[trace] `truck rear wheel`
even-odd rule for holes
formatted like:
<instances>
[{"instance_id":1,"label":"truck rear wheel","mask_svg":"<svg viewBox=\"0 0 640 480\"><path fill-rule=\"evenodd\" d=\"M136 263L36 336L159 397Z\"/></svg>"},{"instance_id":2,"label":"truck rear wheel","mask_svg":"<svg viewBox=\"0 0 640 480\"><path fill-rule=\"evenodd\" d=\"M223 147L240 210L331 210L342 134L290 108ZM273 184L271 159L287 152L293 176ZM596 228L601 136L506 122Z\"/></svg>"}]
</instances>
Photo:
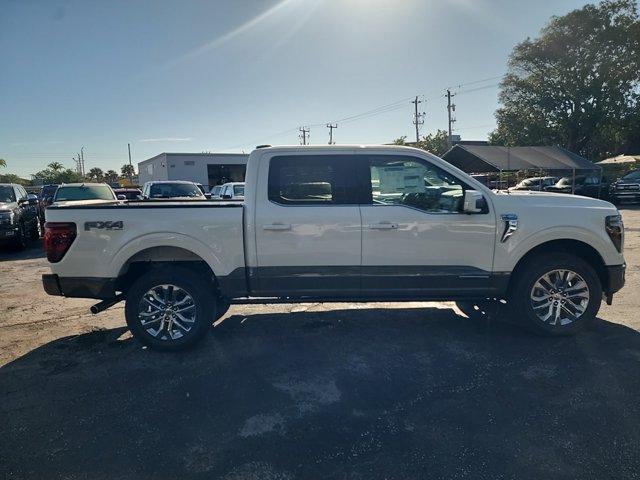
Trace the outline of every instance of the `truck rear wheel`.
<instances>
[{"instance_id":1,"label":"truck rear wheel","mask_svg":"<svg viewBox=\"0 0 640 480\"><path fill-rule=\"evenodd\" d=\"M126 321L134 337L145 345L158 350L173 351L185 349L193 345L205 336L216 314L216 302L212 284L208 279L189 270L181 268L170 268L161 270L153 270L143 275L134 282L127 294L125 309Z\"/></svg>"},{"instance_id":2,"label":"truck rear wheel","mask_svg":"<svg viewBox=\"0 0 640 480\"><path fill-rule=\"evenodd\" d=\"M555 336L572 335L584 329L596 316L600 307L602 296L602 287L598 276L592 267L580 258L563 252L536 257L535 262L528 262L518 272L510 293L509 303L513 306L512 310L522 323L538 333Z\"/></svg>"}]
</instances>

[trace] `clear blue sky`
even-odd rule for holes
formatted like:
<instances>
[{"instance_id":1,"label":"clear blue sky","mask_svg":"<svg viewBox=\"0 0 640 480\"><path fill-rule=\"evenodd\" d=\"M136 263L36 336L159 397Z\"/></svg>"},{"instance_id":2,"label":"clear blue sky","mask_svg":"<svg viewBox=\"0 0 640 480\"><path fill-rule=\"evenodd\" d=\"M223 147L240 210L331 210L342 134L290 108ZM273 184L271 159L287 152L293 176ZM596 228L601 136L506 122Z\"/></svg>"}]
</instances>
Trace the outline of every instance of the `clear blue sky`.
<instances>
[{"instance_id":1,"label":"clear blue sky","mask_svg":"<svg viewBox=\"0 0 640 480\"><path fill-rule=\"evenodd\" d=\"M484 139L493 128L498 88L496 79L456 88L460 84L496 77L505 73L507 57L514 44L529 36L536 36L551 15L561 15L586 3L574 0L183 0L134 0L118 1L46 0L42 1L0 0L0 157L7 160L7 171L27 176L55 160L73 168L72 156L84 145L86 166L118 169L127 159L127 142L131 143L134 163L164 151L250 151L257 143L290 144L298 143L297 125L312 124L311 143L327 143L328 131L324 124L390 104L391 108L363 118L340 122L335 134L338 143L386 143L402 135L413 136L411 96L424 95L425 133L446 127L445 87L458 89L455 131L466 139Z\"/></svg>"}]
</instances>

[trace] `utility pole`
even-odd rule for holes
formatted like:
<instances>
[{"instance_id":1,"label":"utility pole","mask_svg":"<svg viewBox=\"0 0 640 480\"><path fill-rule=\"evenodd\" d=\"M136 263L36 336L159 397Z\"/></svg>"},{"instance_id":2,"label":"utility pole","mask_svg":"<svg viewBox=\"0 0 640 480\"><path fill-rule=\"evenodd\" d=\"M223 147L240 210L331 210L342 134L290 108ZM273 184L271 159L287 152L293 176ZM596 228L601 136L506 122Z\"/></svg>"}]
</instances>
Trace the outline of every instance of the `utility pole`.
<instances>
[{"instance_id":1,"label":"utility pole","mask_svg":"<svg viewBox=\"0 0 640 480\"><path fill-rule=\"evenodd\" d=\"M130 143L128 143L128 152L129 166L132 167ZM131 168L129 174L129 180L131 185L133 185L132 177L133 173L133 168Z\"/></svg>"},{"instance_id":2,"label":"utility pole","mask_svg":"<svg viewBox=\"0 0 640 480\"><path fill-rule=\"evenodd\" d=\"M299 136L301 141L301 145L307 145L308 137L310 131L309 127L302 126L304 127L300 127L299 132L300 130L300 134Z\"/></svg>"},{"instance_id":3,"label":"utility pole","mask_svg":"<svg viewBox=\"0 0 640 480\"><path fill-rule=\"evenodd\" d=\"M452 104L451 100L454 95L448 88L447 91L447 100L448 122L448 145L450 149L452 146L452 124L456 121L452 115L455 110L455 104Z\"/></svg>"},{"instance_id":4,"label":"utility pole","mask_svg":"<svg viewBox=\"0 0 640 480\"><path fill-rule=\"evenodd\" d=\"M329 129L329 143L327 144L332 145L336 143L333 140L333 130L338 128L337 123L335 124L329 123L325 126Z\"/></svg>"},{"instance_id":5,"label":"utility pole","mask_svg":"<svg viewBox=\"0 0 640 480\"><path fill-rule=\"evenodd\" d=\"M85 173L84 154L84 145L83 147L82 145L80 154L81 160L81 174L84 179Z\"/></svg>"},{"instance_id":6,"label":"utility pole","mask_svg":"<svg viewBox=\"0 0 640 480\"><path fill-rule=\"evenodd\" d=\"M423 101L420 101L418 96L416 96L414 101L410 102L414 104L414 118L413 123L415 126L416 139L416 143L420 141L419 134L420 126L424 124L424 118L425 112L420 113L418 112L419 106Z\"/></svg>"}]
</instances>

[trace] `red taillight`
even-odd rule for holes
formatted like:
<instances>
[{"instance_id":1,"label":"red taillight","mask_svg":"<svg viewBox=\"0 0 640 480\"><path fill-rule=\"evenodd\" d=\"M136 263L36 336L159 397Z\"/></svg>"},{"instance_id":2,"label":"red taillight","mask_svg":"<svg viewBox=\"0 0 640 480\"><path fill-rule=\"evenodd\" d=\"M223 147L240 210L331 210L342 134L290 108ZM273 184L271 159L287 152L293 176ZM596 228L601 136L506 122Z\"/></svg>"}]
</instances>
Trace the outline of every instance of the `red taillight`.
<instances>
[{"instance_id":1,"label":"red taillight","mask_svg":"<svg viewBox=\"0 0 640 480\"><path fill-rule=\"evenodd\" d=\"M49 262L54 263L59 262L64 256L72 244L76 237L76 224L69 222L45 222L44 248Z\"/></svg>"}]
</instances>

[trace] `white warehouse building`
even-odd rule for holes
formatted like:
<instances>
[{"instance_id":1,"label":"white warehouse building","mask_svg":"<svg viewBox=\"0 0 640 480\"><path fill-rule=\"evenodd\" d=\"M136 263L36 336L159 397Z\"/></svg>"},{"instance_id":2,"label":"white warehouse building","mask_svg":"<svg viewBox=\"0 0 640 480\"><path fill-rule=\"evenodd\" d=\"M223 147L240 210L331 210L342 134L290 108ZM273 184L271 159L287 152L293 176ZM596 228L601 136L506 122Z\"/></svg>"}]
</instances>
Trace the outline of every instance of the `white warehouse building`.
<instances>
[{"instance_id":1,"label":"white warehouse building","mask_svg":"<svg viewBox=\"0 0 640 480\"><path fill-rule=\"evenodd\" d=\"M248 158L248 154L219 153L162 153L156 156L138 163L139 180L140 186L149 181L170 180L185 180L200 183L209 189L214 186L229 182L243 182L245 178L245 171Z\"/></svg>"}]
</instances>

